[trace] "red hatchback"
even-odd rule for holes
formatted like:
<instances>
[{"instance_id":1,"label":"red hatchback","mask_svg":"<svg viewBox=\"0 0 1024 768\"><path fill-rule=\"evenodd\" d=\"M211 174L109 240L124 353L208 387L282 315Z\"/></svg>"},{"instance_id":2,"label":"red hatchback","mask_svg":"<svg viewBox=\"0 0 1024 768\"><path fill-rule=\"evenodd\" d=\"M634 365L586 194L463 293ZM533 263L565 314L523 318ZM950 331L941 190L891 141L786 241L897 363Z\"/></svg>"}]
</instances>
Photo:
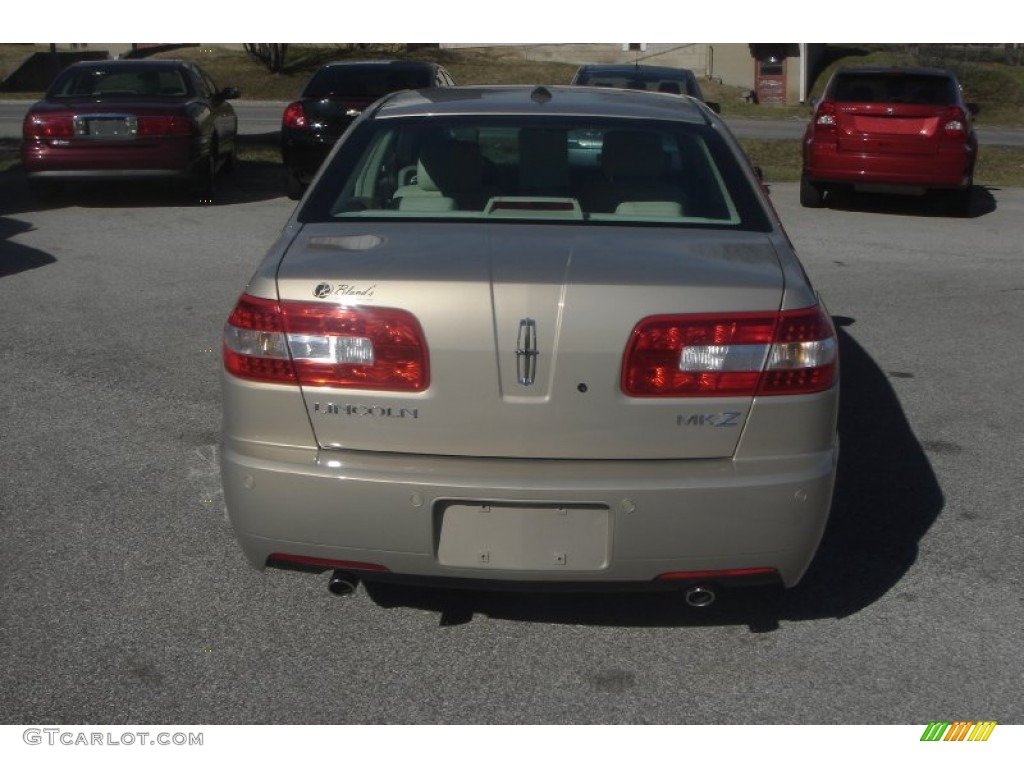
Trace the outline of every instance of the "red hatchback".
<instances>
[{"instance_id":1,"label":"red hatchback","mask_svg":"<svg viewBox=\"0 0 1024 768\"><path fill-rule=\"evenodd\" d=\"M69 67L55 78L43 100L32 105L23 122L22 162L34 191L45 194L64 182L86 180L126 180L146 178L169 178L195 182L201 195L209 196L216 171L234 161L238 119L228 100L240 96L237 88L218 89L206 73L190 62L169 60L79 62Z\"/></svg>"},{"instance_id":2,"label":"red hatchback","mask_svg":"<svg viewBox=\"0 0 1024 768\"><path fill-rule=\"evenodd\" d=\"M822 207L829 192L845 187L859 191L923 195L928 190L944 190L957 212L968 213L978 148L972 120L977 105L964 103L957 77L948 70L923 68L867 67L840 69L832 76L804 134L800 203L806 207Z\"/></svg>"}]
</instances>

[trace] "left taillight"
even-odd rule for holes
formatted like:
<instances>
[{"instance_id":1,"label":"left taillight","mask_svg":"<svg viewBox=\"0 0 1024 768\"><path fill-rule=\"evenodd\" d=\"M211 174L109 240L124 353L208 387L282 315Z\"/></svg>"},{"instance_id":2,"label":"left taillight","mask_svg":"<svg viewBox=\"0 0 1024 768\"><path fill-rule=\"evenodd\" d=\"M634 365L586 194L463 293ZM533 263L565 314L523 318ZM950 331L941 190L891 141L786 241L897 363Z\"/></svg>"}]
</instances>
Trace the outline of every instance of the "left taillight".
<instances>
[{"instance_id":1,"label":"left taillight","mask_svg":"<svg viewBox=\"0 0 1024 768\"><path fill-rule=\"evenodd\" d=\"M73 119L71 115L28 112L23 122L23 138L27 141L38 141L50 139L68 139L74 136Z\"/></svg>"},{"instance_id":2,"label":"left taillight","mask_svg":"<svg viewBox=\"0 0 1024 768\"><path fill-rule=\"evenodd\" d=\"M225 368L231 374L248 380L309 386L415 392L425 390L429 384L429 356L422 328L414 316L405 310L391 308L348 306L295 301L278 301L258 298L244 294L229 317L224 332L223 354Z\"/></svg>"},{"instance_id":3,"label":"left taillight","mask_svg":"<svg viewBox=\"0 0 1024 768\"><path fill-rule=\"evenodd\" d=\"M813 121L815 135L822 138L835 136L837 128L836 106L834 102L828 101L822 101L817 107L814 114Z\"/></svg>"},{"instance_id":4,"label":"left taillight","mask_svg":"<svg viewBox=\"0 0 1024 768\"><path fill-rule=\"evenodd\" d=\"M305 114L303 106L301 102L293 102L287 106L283 114L282 122L283 128L296 129L304 129L309 127L308 119Z\"/></svg>"},{"instance_id":5,"label":"left taillight","mask_svg":"<svg viewBox=\"0 0 1024 768\"><path fill-rule=\"evenodd\" d=\"M838 354L835 334L831 321L820 305L807 309L779 312L655 316L644 319L634 329L624 355L621 382L622 392L633 397L714 397L801 394L824 391L834 384Z\"/></svg>"}]
</instances>

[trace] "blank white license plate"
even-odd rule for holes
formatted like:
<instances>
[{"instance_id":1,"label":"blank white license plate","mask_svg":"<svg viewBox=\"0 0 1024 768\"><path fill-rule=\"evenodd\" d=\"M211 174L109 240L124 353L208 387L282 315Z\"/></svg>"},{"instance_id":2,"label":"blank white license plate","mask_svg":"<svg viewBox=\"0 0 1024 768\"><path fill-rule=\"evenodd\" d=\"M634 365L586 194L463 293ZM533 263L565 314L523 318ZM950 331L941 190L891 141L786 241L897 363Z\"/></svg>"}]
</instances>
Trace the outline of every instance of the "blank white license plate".
<instances>
[{"instance_id":1,"label":"blank white license plate","mask_svg":"<svg viewBox=\"0 0 1024 768\"><path fill-rule=\"evenodd\" d=\"M579 506L550 507L492 504L451 504L443 509L438 549L438 561L445 566L509 570L553 571L590 571L603 569L608 566L610 545L610 514L608 508Z\"/></svg>"},{"instance_id":2,"label":"blank white license plate","mask_svg":"<svg viewBox=\"0 0 1024 768\"><path fill-rule=\"evenodd\" d=\"M137 120L132 116L124 116L118 117L112 116L110 117L86 118L77 120L77 135L82 138L115 138L124 139L136 137L137 132Z\"/></svg>"}]
</instances>

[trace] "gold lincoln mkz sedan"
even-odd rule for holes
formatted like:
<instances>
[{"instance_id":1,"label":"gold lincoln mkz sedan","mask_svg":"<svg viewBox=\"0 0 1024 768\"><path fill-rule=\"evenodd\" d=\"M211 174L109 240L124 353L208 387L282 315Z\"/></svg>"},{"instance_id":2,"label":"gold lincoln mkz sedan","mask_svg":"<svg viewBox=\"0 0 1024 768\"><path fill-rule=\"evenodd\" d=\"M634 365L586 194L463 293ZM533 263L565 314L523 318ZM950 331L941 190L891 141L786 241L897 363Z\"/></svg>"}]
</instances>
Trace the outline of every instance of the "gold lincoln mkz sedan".
<instances>
[{"instance_id":1,"label":"gold lincoln mkz sedan","mask_svg":"<svg viewBox=\"0 0 1024 768\"><path fill-rule=\"evenodd\" d=\"M829 513L837 460L838 357L835 330L748 161L721 120L701 102L687 97L593 88L505 86L406 91L384 97L363 113L339 142L231 311L224 332L222 477L229 517L246 557L255 566L331 572L332 592L351 592L361 580L525 589L682 589L691 605L708 605L720 586L798 583L816 552Z\"/></svg>"}]
</instances>

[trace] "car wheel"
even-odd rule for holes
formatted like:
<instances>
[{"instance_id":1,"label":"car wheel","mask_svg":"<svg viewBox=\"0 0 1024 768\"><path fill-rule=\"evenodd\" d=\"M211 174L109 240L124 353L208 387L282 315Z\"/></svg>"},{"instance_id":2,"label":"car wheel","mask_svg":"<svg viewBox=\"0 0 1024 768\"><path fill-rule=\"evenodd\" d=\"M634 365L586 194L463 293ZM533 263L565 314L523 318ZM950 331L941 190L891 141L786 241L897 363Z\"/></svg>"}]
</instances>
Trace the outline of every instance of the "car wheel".
<instances>
[{"instance_id":1,"label":"car wheel","mask_svg":"<svg viewBox=\"0 0 1024 768\"><path fill-rule=\"evenodd\" d=\"M799 197L801 206L808 208L819 208L823 206L824 202L825 192L822 186L811 182L805 175L802 175L800 180Z\"/></svg>"},{"instance_id":2,"label":"car wheel","mask_svg":"<svg viewBox=\"0 0 1024 768\"><path fill-rule=\"evenodd\" d=\"M234 172L237 168L238 161L237 152L237 144L234 144L230 152L229 152L221 158L221 166L224 171L228 173Z\"/></svg>"},{"instance_id":3,"label":"car wheel","mask_svg":"<svg viewBox=\"0 0 1024 768\"><path fill-rule=\"evenodd\" d=\"M292 200L300 200L304 194L307 186L299 179L297 175L292 172L288 171L286 177L287 193L287 197Z\"/></svg>"},{"instance_id":4,"label":"car wheel","mask_svg":"<svg viewBox=\"0 0 1024 768\"><path fill-rule=\"evenodd\" d=\"M201 202L211 202L216 188L215 182L218 162L217 148L215 142L211 144L209 154L197 164L194 177L191 186L191 191L198 195Z\"/></svg>"}]
</instances>

